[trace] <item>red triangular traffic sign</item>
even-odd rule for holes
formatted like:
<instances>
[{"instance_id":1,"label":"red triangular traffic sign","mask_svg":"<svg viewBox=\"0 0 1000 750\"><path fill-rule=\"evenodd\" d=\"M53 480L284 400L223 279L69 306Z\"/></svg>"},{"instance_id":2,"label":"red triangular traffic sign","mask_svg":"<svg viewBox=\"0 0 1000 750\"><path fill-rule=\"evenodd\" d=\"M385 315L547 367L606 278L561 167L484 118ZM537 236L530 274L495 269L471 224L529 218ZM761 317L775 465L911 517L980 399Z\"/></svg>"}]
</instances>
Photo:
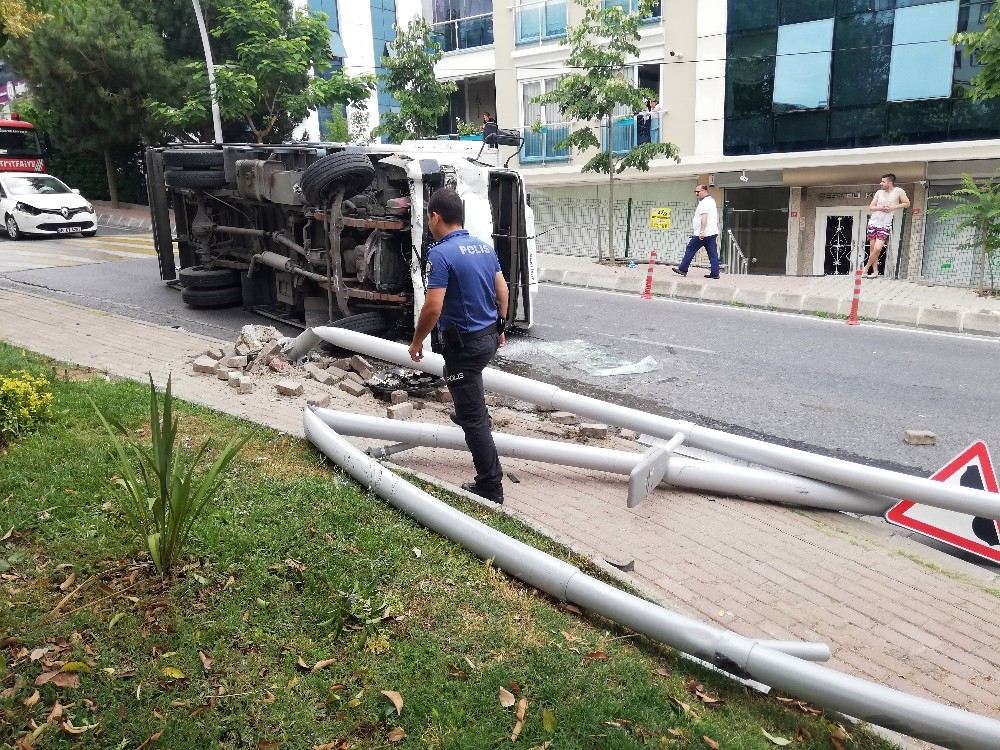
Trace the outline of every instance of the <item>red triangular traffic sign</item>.
<instances>
[{"instance_id":1,"label":"red triangular traffic sign","mask_svg":"<svg viewBox=\"0 0 1000 750\"><path fill-rule=\"evenodd\" d=\"M1000 563L1000 521L970 515L920 504L908 499L903 499L886 512L885 518L890 522L993 561ZM993 493L999 493L997 481L986 444L978 440L934 474L931 479L984 490Z\"/></svg>"}]
</instances>

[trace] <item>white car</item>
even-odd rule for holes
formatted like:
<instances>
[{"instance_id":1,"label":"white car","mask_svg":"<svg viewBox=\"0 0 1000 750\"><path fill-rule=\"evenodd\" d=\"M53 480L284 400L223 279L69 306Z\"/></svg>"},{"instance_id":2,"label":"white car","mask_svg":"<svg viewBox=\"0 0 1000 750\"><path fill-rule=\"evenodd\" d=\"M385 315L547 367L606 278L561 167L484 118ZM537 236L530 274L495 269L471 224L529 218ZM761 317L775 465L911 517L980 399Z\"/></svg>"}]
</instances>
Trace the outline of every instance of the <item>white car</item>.
<instances>
[{"instance_id":1,"label":"white car","mask_svg":"<svg viewBox=\"0 0 1000 750\"><path fill-rule=\"evenodd\" d=\"M59 235L79 233L85 236L95 236L97 229L97 218L93 206L75 190L70 188L58 179L50 175L26 172L0 172L0 216L10 240L18 240L27 235Z\"/></svg>"}]
</instances>

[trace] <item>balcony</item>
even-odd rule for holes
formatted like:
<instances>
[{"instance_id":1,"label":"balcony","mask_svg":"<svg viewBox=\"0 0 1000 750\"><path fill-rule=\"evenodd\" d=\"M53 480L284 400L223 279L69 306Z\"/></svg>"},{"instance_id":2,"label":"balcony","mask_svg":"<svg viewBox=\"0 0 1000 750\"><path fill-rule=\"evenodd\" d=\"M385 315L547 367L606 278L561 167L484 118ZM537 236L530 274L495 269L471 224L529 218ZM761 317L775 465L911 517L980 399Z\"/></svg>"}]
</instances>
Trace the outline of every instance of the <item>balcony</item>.
<instances>
[{"instance_id":1,"label":"balcony","mask_svg":"<svg viewBox=\"0 0 1000 750\"><path fill-rule=\"evenodd\" d=\"M494 41L493 30L493 18L492 13L478 15L431 24L432 33L435 40L441 45L441 49L445 52L451 52L493 45Z\"/></svg>"},{"instance_id":2,"label":"balcony","mask_svg":"<svg viewBox=\"0 0 1000 750\"><path fill-rule=\"evenodd\" d=\"M625 154L641 143L660 143L661 122L662 112L652 112L646 122L640 115L621 116L612 118L612 146L615 154ZM607 151L607 130L605 126L602 130L602 149Z\"/></svg>"},{"instance_id":3,"label":"balcony","mask_svg":"<svg viewBox=\"0 0 1000 750\"><path fill-rule=\"evenodd\" d=\"M640 0L604 0L604 7L620 7L626 13L633 13L637 12L639 8ZM651 15L642 17L643 22L647 22L657 20L661 18L661 2L655 2Z\"/></svg>"},{"instance_id":4,"label":"balcony","mask_svg":"<svg viewBox=\"0 0 1000 750\"><path fill-rule=\"evenodd\" d=\"M546 125L537 130L530 126L522 127L522 134L524 141L519 159L522 164L537 163L544 163L550 161L566 161L571 157L569 148L557 149L556 146L559 142L568 137L572 129L571 123L565 122Z\"/></svg>"},{"instance_id":5,"label":"balcony","mask_svg":"<svg viewBox=\"0 0 1000 750\"><path fill-rule=\"evenodd\" d=\"M534 3L520 5L514 9L515 29L515 45L538 43L564 37L567 29L567 4L564 0L556 2L542 0Z\"/></svg>"}]
</instances>

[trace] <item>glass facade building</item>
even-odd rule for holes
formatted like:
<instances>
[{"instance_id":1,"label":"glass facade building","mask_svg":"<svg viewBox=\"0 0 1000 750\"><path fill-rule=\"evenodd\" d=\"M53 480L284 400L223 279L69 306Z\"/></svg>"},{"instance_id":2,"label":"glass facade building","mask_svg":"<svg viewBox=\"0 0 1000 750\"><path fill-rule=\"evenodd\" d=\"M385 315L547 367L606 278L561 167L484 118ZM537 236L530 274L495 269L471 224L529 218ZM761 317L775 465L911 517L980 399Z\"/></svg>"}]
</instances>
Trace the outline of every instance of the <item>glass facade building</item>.
<instances>
[{"instance_id":1,"label":"glass facade building","mask_svg":"<svg viewBox=\"0 0 1000 750\"><path fill-rule=\"evenodd\" d=\"M724 154L737 155L936 142L1000 137L1000 100L976 103L966 96L969 78L976 73L975 61L949 41L955 32L983 29L983 19L994 3L966 0L728 0Z\"/></svg>"}]
</instances>

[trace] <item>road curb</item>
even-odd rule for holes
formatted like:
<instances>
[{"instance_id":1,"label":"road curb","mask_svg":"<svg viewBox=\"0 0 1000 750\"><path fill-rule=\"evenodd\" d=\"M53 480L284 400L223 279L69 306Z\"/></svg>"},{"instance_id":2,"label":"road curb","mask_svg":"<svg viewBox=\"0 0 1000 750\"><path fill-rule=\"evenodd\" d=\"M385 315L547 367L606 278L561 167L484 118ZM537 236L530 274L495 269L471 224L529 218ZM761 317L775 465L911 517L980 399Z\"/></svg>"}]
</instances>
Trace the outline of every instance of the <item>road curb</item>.
<instances>
[{"instance_id":1,"label":"road curb","mask_svg":"<svg viewBox=\"0 0 1000 750\"><path fill-rule=\"evenodd\" d=\"M851 304L849 299L741 288L715 284L703 284L695 281L655 279L652 286L652 296L796 313L804 315L846 317ZM863 300L859 312L862 319L913 328L1000 337L1000 313L978 312ZM539 274L540 281L564 286L630 293L641 291L641 278L618 274L612 275L589 273L585 271L542 268Z\"/></svg>"}]
</instances>

